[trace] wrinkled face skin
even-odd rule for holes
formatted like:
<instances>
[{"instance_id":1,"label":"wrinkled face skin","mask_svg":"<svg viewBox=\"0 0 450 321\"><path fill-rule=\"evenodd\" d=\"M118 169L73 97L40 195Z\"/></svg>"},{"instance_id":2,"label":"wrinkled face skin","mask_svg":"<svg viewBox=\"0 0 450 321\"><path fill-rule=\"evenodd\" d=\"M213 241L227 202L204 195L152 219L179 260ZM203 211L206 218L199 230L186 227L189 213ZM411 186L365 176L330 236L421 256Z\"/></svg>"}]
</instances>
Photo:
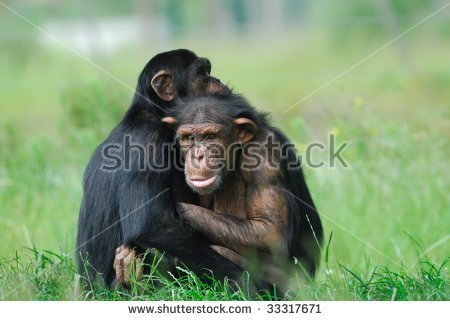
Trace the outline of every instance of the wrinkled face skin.
<instances>
[{"instance_id":1,"label":"wrinkled face skin","mask_svg":"<svg viewBox=\"0 0 450 321\"><path fill-rule=\"evenodd\" d=\"M192 62L189 67L187 71L188 77L188 91L187 89L188 96L196 96L202 94L206 92L211 93L220 93L225 94L230 92L229 88L220 82L220 80L210 75L211 69L211 64L209 60L205 58L199 58Z\"/></svg>"},{"instance_id":2,"label":"wrinkled face skin","mask_svg":"<svg viewBox=\"0 0 450 321\"><path fill-rule=\"evenodd\" d=\"M175 138L181 150L184 161L185 178L188 185L197 193L203 195L212 193L217 190L225 179L231 172L236 170L236 163L239 149L256 135L257 126L251 119L227 114L227 105L221 104L219 100L210 97L206 99L193 100L186 105L180 106L179 114L176 118L169 116L162 118L162 122L176 130Z\"/></svg>"},{"instance_id":3,"label":"wrinkled face skin","mask_svg":"<svg viewBox=\"0 0 450 321\"><path fill-rule=\"evenodd\" d=\"M176 133L176 137L182 151L185 162L185 175L187 184L197 193L203 195L212 193L219 188L227 173L227 162L232 160L232 151L229 147L233 141L235 134L226 131L225 127L219 124L211 123L202 123L198 124L186 124L179 127Z\"/></svg>"}]
</instances>

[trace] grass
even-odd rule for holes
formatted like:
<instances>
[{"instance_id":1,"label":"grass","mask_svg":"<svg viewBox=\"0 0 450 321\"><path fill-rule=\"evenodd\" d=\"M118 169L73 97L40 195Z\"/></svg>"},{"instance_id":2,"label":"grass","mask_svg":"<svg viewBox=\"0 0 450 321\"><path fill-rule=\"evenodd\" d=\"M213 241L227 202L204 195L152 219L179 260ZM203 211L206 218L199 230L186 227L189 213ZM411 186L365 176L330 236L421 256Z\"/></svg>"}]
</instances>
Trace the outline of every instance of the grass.
<instances>
[{"instance_id":1,"label":"grass","mask_svg":"<svg viewBox=\"0 0 450 321\"><path fill-rule=\"evenodd\" d=\"M59 254L49 251L32 248L17 252L13 260L0 262L1 285L0 296L3 300L27 299L40 300L190 300L247 300L252 299L265 300L270 299L269 295L261 295L257 298L251 297L245 289L236 290L227 283L213 280L212 284L207 285L192 273L185 270L186 275L175 280L159 274L155 268L141 281L132 280L131 287L128 291L117 290L111 291L95 284L88 284L80 294L80 279L76 273L77 269L73 259L67 254ZM422 260L413 271L403 267L397 273L386 267L372 267L363 272L358 273L343 265L337 264L332 268L325 266L326 273L322 277L301 286L299 290L286 293L283 300L446 300L450 300L450 289L448 281L448 258L438 266Z\"/></svg>"},{"instance_id":2,"label":"grass","mask_svg":"<svg viewBox=\"0 0 450 321\"><path fill-rule=\"evenodd\" d=\"M212 60L214 74L227 81L259 108L272 113L274 121L297 145L301 154L310 142L328 142L328 134L335 133L338 142L351 142L344 155L351 168L305 168L308 183L322 217L326 233L334 236L323 254L323 263L317 279L286 298L304 300L449 300L448 260L449 250L449 186L448 161L449 157L450 65L444 61L450 45L430 27L418 30L402 40L409 50L407 59L401 56L393 45L289 111L285 110L387 41L381 37L359 42L336 43L320 31L299 41L296 33L257 41L226 40L221 46L194 39L181 40L170 47L189 47ZM77 277L73 257L77 215L82 193L81 182L83 170L91 153L118 121L131 100L132 92L67 53L33 46L33 55L19 55L23 60L9 64L13 54L0 52L0 115L0 299L49 300L95 299L102 300L143 300L147 299L182 300L246 300L244 293L234 293L225 285L216 283L208 288L191 274L177 284L157 275L161 286L155 287L150 283L135 284L129 293L112 292L96 288L88 293L76 293ZM169 49L169 43L157 48L133 47L95 61L132 87L140 70L148 58L158 51ZM326 154L316 154L317 159L327 159Z\"/></svg>"}]
</instances>

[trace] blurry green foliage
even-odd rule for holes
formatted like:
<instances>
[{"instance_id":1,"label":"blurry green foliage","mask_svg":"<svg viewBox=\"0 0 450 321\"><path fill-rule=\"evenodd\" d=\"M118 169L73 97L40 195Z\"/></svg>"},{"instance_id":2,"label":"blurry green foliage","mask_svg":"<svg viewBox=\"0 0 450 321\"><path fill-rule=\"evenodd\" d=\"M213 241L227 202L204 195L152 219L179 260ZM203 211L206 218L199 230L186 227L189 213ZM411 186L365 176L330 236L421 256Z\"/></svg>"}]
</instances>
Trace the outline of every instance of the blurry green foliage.
<instances>
[{"instance_id":1,"label":"blurry green foliage","mask_svg":"<svg viewBox=\"0 0 450 321\"><path fill-rule=\"evenodd\" d=\"M73 84L64 89L61 94L61 102L65 120L64 125L70 124L73 131L82 130L88 130L93 132L99 137L105 137L119 121L128 107L131 100L129 96L124 92L123 88L117 88L117 85L95 81L94 82Z\"/></svg>"}]
</instances>

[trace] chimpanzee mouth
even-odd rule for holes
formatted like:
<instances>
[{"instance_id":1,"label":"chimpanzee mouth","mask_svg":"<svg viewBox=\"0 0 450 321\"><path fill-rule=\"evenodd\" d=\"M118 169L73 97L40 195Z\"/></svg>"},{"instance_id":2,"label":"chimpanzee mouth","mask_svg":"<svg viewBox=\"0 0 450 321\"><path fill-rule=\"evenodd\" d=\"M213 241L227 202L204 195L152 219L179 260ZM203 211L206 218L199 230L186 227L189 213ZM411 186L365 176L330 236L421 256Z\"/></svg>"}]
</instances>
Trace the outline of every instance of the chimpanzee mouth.
<instances>
[{"instance_id":1,"label":"chimpanzee mouth","mask_svg":"<svg viewBox=\"0 0 450 321\"><path fill-rule=\"evenodd\" d=\"M216 175L210 178L198 177L187 177L187 180L189 184L196 188L202 189L200 188L206 188L210 186L215 183L215 182L218 177L218 175Z\"/></svg>"}]
</instances>

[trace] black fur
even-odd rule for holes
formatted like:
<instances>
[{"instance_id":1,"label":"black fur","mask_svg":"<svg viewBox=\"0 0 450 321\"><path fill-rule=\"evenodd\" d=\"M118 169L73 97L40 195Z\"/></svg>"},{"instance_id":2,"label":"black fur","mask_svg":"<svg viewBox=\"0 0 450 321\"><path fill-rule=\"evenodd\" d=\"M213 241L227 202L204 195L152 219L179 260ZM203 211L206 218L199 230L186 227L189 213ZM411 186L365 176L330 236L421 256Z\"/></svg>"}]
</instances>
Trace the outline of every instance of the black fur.
<instances>
[{"instance_id":1,"label":"black fur","mask_svg":"<svg viewBox=\"0 0 450 321\"><path fill-rule=\"evenodd\" d=\"M184 199L194 202L192 194L181 187L184 181L183 174L173 169L161 172L139 169L137 160L133 157L129 171L122 168L112 171L101 169L104 164L103 149L112 144L122 145L126 135L130 135L132 142L146 146L151 143L155 146L154 155L158 161L169 155L161 148L164 143L173 141L173 133L161 124L161 118L173 107L174 103L161 100L150 86L151 79L159 70L166 69L174 75L179 98L189 94L188 77L186 73L188 66L199 59L193 52L181 49L159 54L151 59L140 74L135 95L129 109L121 121L104 142L96 149L89 162L84 175L84 192L79 215L76 255L81 274L91 281L100 280L110 287L115 284L115 273L113 269L113 262L116 248L123 244L130 247L137 247L141 253L149 248L155 248L177 257L196 273L201 274L207 269L212 270L216 278L229 277L237 280L241 272L238 267L209 248L206 241L184 228L177 219L174 211L175 195L183 195Z\"/></svg>"}]
</instances>

